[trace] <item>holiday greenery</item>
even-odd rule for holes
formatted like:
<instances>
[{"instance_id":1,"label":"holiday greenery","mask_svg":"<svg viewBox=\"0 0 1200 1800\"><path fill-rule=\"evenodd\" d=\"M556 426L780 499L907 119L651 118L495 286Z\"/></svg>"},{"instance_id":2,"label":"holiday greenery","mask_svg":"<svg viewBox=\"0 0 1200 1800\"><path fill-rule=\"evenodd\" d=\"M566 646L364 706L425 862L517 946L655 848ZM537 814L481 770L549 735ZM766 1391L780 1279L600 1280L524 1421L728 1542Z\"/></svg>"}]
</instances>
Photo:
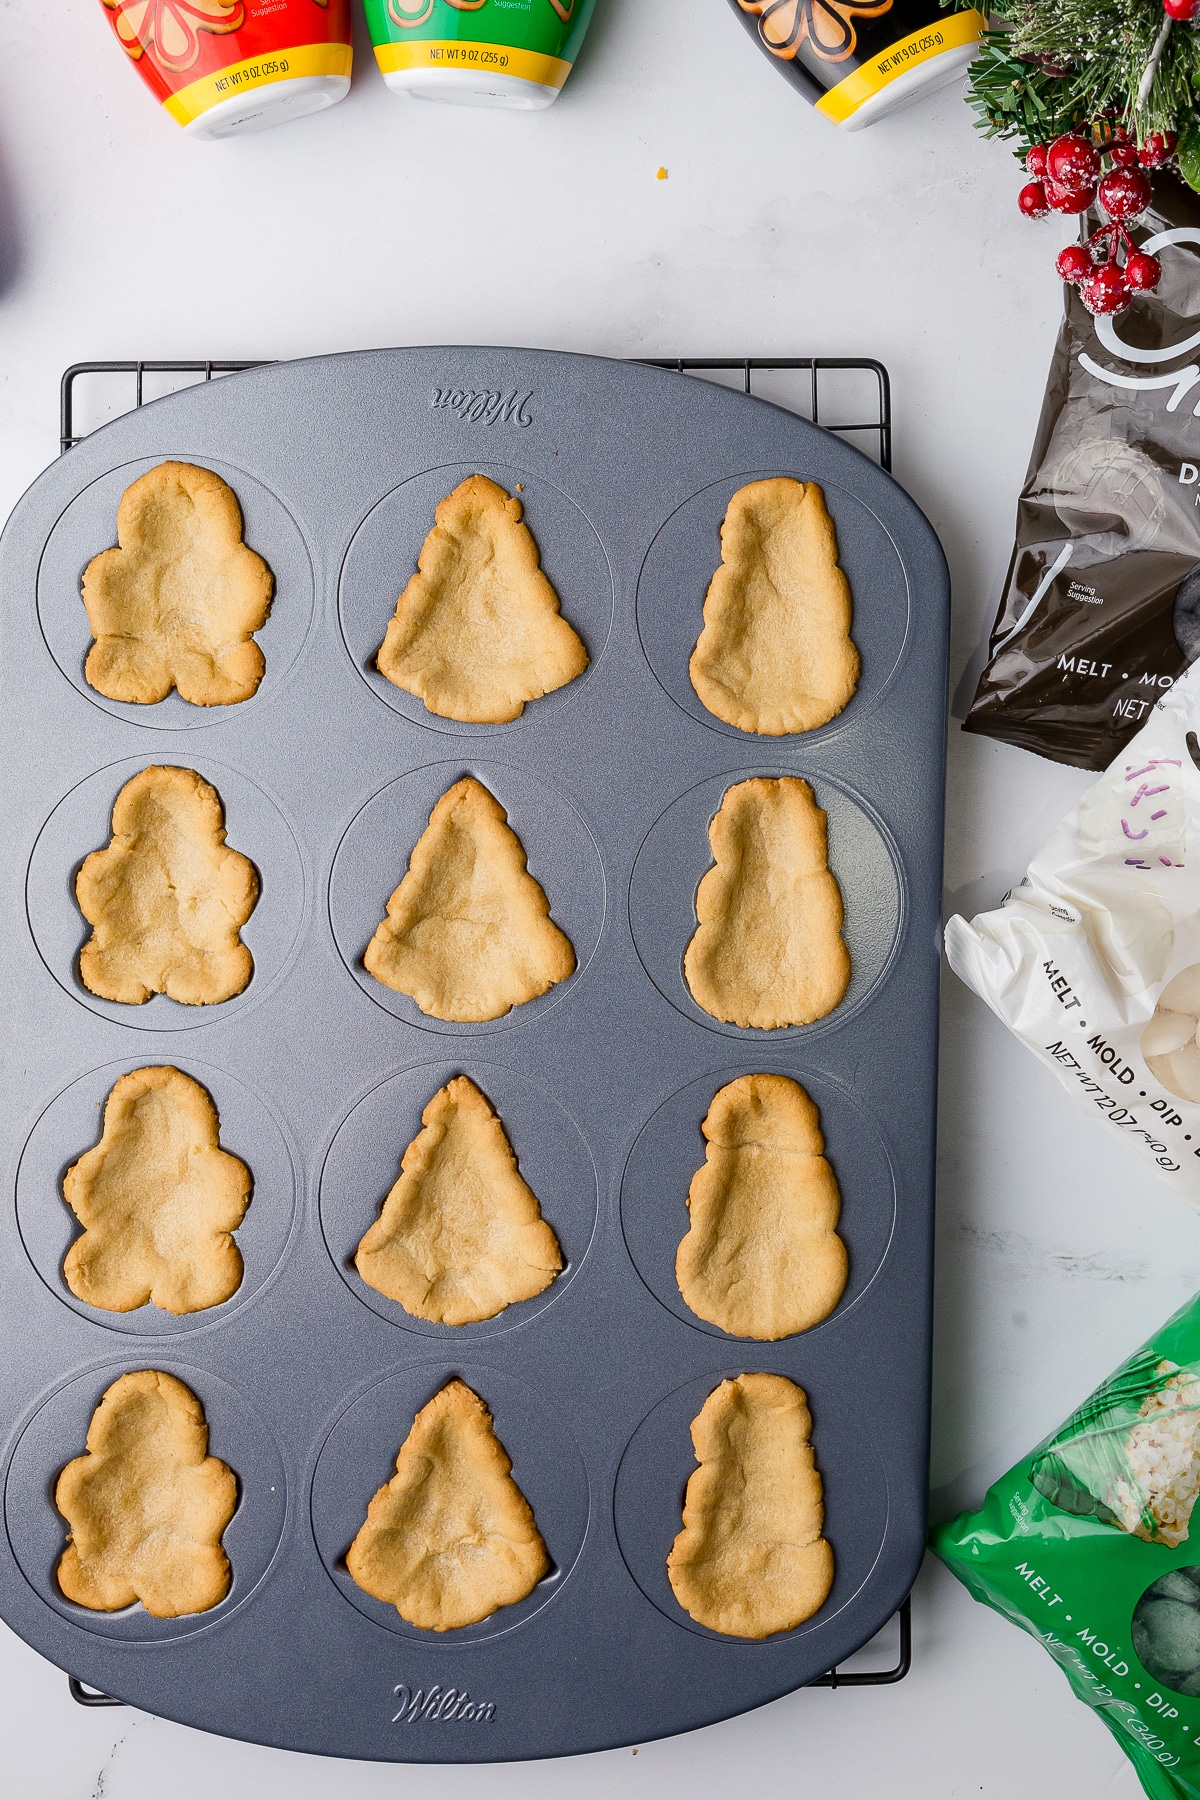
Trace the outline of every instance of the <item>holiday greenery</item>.
<instances>
[{"instance_id":1,"label":"holiday greenery","mask_svg":"<svg viewBox=\"0 0 1200 1800\"><path fill-rule=\"evenodd\" d=\"M969 74L968 99L986 136L1012 140L1030 178L1017 197L1021 213L1034 220L1050 214L1087 215L1099 225L1060 253L1056 266L1061 279L1077 288L1085 307L1094 314L1118 314L1161 281L1161 263L1130 234L1153 203L1151 173L1172 165L1191 186L1200 191L1200 0L1006 0L1004 13L984 35ZM963 10L970 0L942 0Z\"/></svg>"},{"instance_id":2,"label":"holiday greenery","mask_svg":"<svg viewBox=\"0 0 1200 1800\"><path fill-rule=\"evenodd\" d=\"M1103 148L1115 120L1139 146L1152 136L1174 135L1179 172L1194 187L1200 187L1200 0L1007 0L995 29L986 33L970 71L969 100L986 135L1012 140L1019 156L1068 132L1084 132ZM970 0L942 0L963 9Z\"/></svg>"}]
</instances>

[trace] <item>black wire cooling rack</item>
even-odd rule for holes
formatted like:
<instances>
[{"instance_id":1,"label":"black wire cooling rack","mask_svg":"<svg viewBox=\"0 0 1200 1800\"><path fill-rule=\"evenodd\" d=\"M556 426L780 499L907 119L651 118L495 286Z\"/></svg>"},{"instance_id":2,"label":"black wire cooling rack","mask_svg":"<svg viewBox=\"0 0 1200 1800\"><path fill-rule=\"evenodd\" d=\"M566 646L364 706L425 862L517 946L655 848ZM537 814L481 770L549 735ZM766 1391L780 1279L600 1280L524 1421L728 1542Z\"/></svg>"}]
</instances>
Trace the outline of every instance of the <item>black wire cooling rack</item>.
<instances>
[{"instance_id":1,"label":"black wire cooling rack","mask_svg":"<svg viewBox=\"0 0 1200 1800\"><path fill-rule=\"evenodd\" d=\"M890 378L884 364L870 358L743 358L643 359L649 366L714 380L737 379L746 393L773 400L852 442L890 472L892 441ZM147 393L148 382L162 393L263 365L262 359L246 361L210 360L136 360L80 362L63 373L60 389L60 451L67 452L98 425L160 395ZM808 1685L831 1688L892 1685L909 1674L912 1656L911 1599L905 1598L897 1613L898 1647L896 1664L881 1670L831 1670ZM76 430L80 383L108 382L108 397L88 430ZM68 1677L71 1698L84 1707L120 1706L125 1703L87 1687L73 1675ZM112 378L130 378L114 394ZM98 395L94 387L89 397L94 408Z\"/></svg>"}]
</instances>

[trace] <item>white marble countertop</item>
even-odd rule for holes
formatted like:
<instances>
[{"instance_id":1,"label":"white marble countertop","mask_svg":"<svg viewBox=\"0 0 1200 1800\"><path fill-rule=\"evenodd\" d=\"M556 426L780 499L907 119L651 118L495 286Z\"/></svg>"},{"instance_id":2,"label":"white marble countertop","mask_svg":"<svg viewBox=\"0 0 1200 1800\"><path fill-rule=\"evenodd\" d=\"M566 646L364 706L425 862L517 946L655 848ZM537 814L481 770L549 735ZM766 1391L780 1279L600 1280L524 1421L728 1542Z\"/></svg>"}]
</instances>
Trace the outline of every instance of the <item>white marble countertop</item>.
<instances>
[{"instance_id":1,"label":"white marble countertop","mask_svg":"<svg viewBox=\"0 0 1200 1800\"><path fill-rule=\"evenodd\" d=\"M386 93L362 39L351 96L331 113L233 144L193 145L162 117L110 41L96 0L0 0L0 514L56 453L58 375L73 360L115 357L284 357L366 346L445 341L520 343L621 355L864 354L882 358L894 378L897 473L940 530L955 580L954 681L974 654L993 612L1061 303L1051 261L1066 232L1056 219L1030 226L1016 213L1017 169L1003 149L979 140L955 89L854 137L818 118L756 53L724 0L602 0L581 62L556 108L528 117L407 103ZM455 1770L339 1764L216 1739L129 1710L84 1712L70 1702L64 1676L0 1626L1 1789L24 1800L250 1800L414 1796L648 1795L706 1800L739 1786L867 1800L1012 1795L1071 1776L1075 1790L1130 1800L1141 1790L1119 1751L1037 1646L970 1599L939 1566L928 1562L914 1600L914 1673L894 1689L799 1692L751 1715L678 1739L571 1761ZM970 1501L1200 1284L1200 1225L1150 1172L1117 1150L949 972L945 977L933 1484L938 1517ZM951 728L946 879L949 907L971 911L995 903L1088 778Z\"/></svg>"}]
</instances>

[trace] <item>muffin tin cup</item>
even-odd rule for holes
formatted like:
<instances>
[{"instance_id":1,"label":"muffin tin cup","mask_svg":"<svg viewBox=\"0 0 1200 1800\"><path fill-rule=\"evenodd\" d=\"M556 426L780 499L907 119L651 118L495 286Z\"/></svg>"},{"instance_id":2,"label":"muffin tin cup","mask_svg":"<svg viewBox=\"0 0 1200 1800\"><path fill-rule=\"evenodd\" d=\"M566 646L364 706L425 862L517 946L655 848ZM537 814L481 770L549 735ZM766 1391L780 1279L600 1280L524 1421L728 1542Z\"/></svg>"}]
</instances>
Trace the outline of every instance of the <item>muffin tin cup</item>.
<instances>
[{"instance_id":1,"label":"muffin tin cup","mask_svg":"<svg viewBox=\"0 0 1200 1800\"><path fill-rule=\"evenodd\" d=\"M818 1106L826 1155L843 1198L837 1231L848 1251L849 1269L845 1290L826 1318L838 1318L866 1294L887 1256L895 1228L895 1180L888 1151L876 1127L840 1084L820 1070L762 1060L737 1065L691 1083L666 1100L650 1118L636 1140L623 1173L621 1203L623 1232L630 1256L650 1291L681 1321L737 1345L743 1354L753 1354L756 1341L733 1336L692 1312L679 1289L674 1266L680 1242L689 1229L688 1193L694 1174L705 1165L706 1142L700 1129L716 1093L730 1082L748 1074L781 1074L799 1082ZM824 1318L808 1328L807 1335L827 1323Z\"/></svg>"},{"instance_id":2,"label":"muffin tin cup","mask_svg":"<svg viewBox=\"0 0 1200 1800\"><path fill-rule=\"evenodd\" d=\"M171 1032L193 1029L245 1011L259 1002L284 971L297 947L309 900L303 858L295 832L277 802L245 774L208 756L183 755L130 758L100 769L70 790L56 805L39 832L28 865L25 902L30 931L49 972L83 1006L114 1023L144 1031ZM217 790L223 807L227 846L250 858L259 877L259 898L239 934L254 960L247 987L227 1000L207 1005L180 1004L165 994L153 994L141 1005L109 1000L90 991L82 977L78 956L93 932L76 899L76 877L87 854L107 847L112 839L112 810L119 793L135 775L152 766L183 767L194 771Z\"/></svg>"},{"instance_id":3,"label":"muffin tin cup","mask_svg":"<svg viewBox=\"0 0 1200 1800\"><path fill-rule=\"evenodd\" d=\"M559 1594L580 1553L588 1526L589 1494L583 1461L571 1434L539 1405L537 1393L511 1374L472 1359L462 1362L416 1364L387 1377L350 1405L333 1426L318 1458L311 1491L311 1516L314 1539L324 1567L341 1596L374 1624L427 1647L452 1638L456 1645L483 1644L532 1621ZM551 1567L523 1601L501 1608L477 1623L444 1634L424 1630L405 1619L396 1606L379 1600L358 1586L346 1566L346 1553L364 1521L372 1495L395 1474L396 1456L419 1410L453 1379L463 1380L484 1402L492 1416L494 1431L512 1462L511 1477L531 1505Z\"/></svg>"},{"instance_id":4,"label":"muffin tin cup","mask_svg":"<svg viewBox=\"0 0 1200 1800\"><path fill-rule=\"evenodd\" d=\"M723 721L704 705L691 682L688 662L703 625L703 604L708 584L721 561L721 525L733 493L749 483L780 476L796 478L794 467L749 470L723 478L689 497L664 522L651 543L639 575L637 595L638 632L646 658L665 691L694 722L750 745L763 743L763 738ZM908 638L911 593L903 558L884 524L861 495L825 479L822 491L837 534L839 564L849 580L853 604L852 635L860 650L861 672L851 703L824 726L803 734L769 738L768 743L787 746L801 741L809 751L845 726L860 727L866 713L882 700L899 668Z\"/></svg>"},{"instance_id":5,"label":"muffin tin cup","mask_svg":"<svg viewBox=\"0 0 1200 1800\"><path fill-rule=\"evenodd\" d=\"M565 1294L590 1247L596 1221L596 1175L590 1152L575 1123L547 1091L501 1065L471 1058L468 1062L431 1064L405 1070L377 1085L356 1104L336 1132L321 1173L320 1206L324 1238L333 1262L352 1292L371 1310L403 1329L459 1345L524 1324ZM399 1178L401 1157L422 1128L421 1115L430 1100L456 1077L465 1075L474 1082L499 1118L523 1178L538 1199L542 1215L554 1231L563 1255L563 1269L539 1296L510 1305L490 1319L453 1327L417 1316L362 1280L353 1260L362 1237L379 1216L384 1200Z\"/></svg>"},{"instance_id":6,"label":"muffin tin cup","mask_svg":"<svg viewBox=\"0 0 1200 1800\"><path fill-rule=\"evenodd\" d=\"M253 1594L270 1569L283 1532L288 1492L282 1457L269 1424L252 1402L228 1381L169 1356L102 1366L75 1377L44 1400L20 1434L7 1466L4 1489L4 1512L9 1544L20 1571L42 1602L77 1629L127 1645L162 1646L221 1624ZM126 1372L150 1367L175 1376L201 1401L208 1425L208 1454L228 1463L238 1478L237 1504L221 1540L232 1568L227 1596L208 1611L171 1618L155 1618L138 1603L114 1612L97 1612L67 1599L58 1584L55 1571L65 1545L65 1523L53 1504L54 1486L65 1465L84 1453L88 1424L107 1389Z\"/></svg>"},{"instance_id":7,"label":"muffin tin cup","mask_svg":"<svg viewBox=\"0 0 1200 1800\"><path fill-rule=\"evenodd\" d=\"M735 1362L714 1368L663 1397L639 1424L622 1458L614 1493L614 1525L627 1568L645 1595L671 1623L728 1649L764 1653L781 1648L799 1637L820 1635L869 1580L882 1550L888 1523L887 1481L879 1459L862 1455L855 1412L808 1393L815 1421L811 1437L819 1471L854 1457L859 1464L858 1480L832 1506L827 1492L824 1536L833 1549L834 1577L828 1597L812 1617L792 1629L754 1640L714 1631L688 1613L675 1596L668 1577L667 1556L681 1528L684 1492L697 1463L690 1435L692 1421L721 1382L741 1375L747 1364ZM777 1373L769 1346L752 1358L755 1372ZM796 1380L794 1367L785 1372Z\"/></svg>"},{"instance_id":8,"label":"muffin tin cup","mask_svg":"<svg viewBox=\"0 0 1200 1800\"><path fill-rule=\"evenodd\" d=\"M542 570L558 594L561 612L586 646L590 664L580 678L527 705L543 718L577 699L603 656L612 627L613 581L601 541L581 507L558 488L512 463L459 463L428 469L410 477L378 501L360 525L348 549L339 584L339 617L346 649L364 681L380 701L413 723L461 737L488 737L514 729L522 720L493 724L457 721L430 710L420 698L397 686L378 671L376 657L404 586L413 574L440 501L473 474L482 474L522 502L524 524L534 537Z\"/></svg>"},{"instance_id":9,"label":"muffin tin cup","mask_svg":"<svg viewBox=\"0 0 1200 1800\"><path fill-rule=\"evenodd\" d=\"M193 705L172 691L164 701L145 705L116 701L100 693L87 682L84 667L93 639L81 595L82 578L91 555L117 544L116 513L123 491L163 460L150 456L107 470L74 497L50 532L37 572L38 620L47 647L62 673L85 699L115 718L156 731L192 730L220 723L226 708ZM313 618L313 572L308 547L297 523L281 499L249 472L210 457L203 462L225 481L237 495L243 518L243 541L266 561L275 576L276 596L286 595L286 604L272 607L265 624L254 638L264 652L266 671L253 698L241 704L263 710L282 691L307 641ZM183 447L175 460L191 460Z\"/></svg>"},{"instance_id":10,"label":"muffin tin cup","mask_svg":"<svg viewBox=\"0 0 1200 1800\"><path fill-rule=\"evenodd\" d=\"M467 1037L484 1036L537 1020L581 981L598 943L605 915L606 891L603 867L592 834L572 803L553 785L528 770L489 759L468 758L460 762L441 762L408 772L377 793L357 812L338 848L329 885L329 910L334 939L350 973L370 1000L407 1023L427 1031ZM406 873L412 849L429 824L429 816L444 793L465 776L476 778L501 804L526 853L528 870L550 901L550 919L568 936L575 954L574 973L538 997L491 1020L475 1023L438 1017L422 1011L414 999L377 979L364 965L364 952L386 914L388 900Z\"/></svg>"},{"instance_id":11,"label":"muffin tin cup","mask_svg":"<svg viewBox=\"0 0 1200 1800\"><path fill-rule=\"evenodd\" d=\"M766 762L706 779L673 801L654 824L638 852L629 889L629 923L642 965L661 994L688 1018L709 1029L765 1043L816 1034L841 1025L861 1009L888 974L898 948L904 924L905 883L902 862L886 826L865 800L839 780L804 765L792 767ZM718 1019L698 1003L687 982L683 965L684 952L697 928L695 897L701 879L714 864L708 830L729 789L748 779L804 777L826 816L829 842L828 865L838 883L845 915L840 934L850 954L851 976L844 998L832 1011L809 1023L762 1029Z\"/></svg>"}]
</instances>

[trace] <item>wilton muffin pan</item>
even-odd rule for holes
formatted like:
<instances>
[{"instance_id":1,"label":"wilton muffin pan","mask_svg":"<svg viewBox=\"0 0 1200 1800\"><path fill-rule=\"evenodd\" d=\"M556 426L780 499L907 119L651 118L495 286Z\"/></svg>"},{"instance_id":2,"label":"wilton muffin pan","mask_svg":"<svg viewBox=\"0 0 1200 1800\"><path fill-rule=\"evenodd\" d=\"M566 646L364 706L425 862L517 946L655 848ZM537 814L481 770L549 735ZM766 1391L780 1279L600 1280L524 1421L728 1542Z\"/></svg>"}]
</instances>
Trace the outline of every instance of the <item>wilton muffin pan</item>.
<instances>
[{"instance_id":1,"label":"wilton muffin pan","mask_svg":"<svg viewBox=\"0 0 1200 1800\"><path fill-rule=\"evenodd\" d=\"M557 353L452 348L363 353L260 368L150 404L87 437L33 484L0 539L5 1013L0 1340L3 1512L0 1615L44 1655L101 1691L193 1726L301 1751L418 1762L526 1759L647 1741L741 1712L815 1679L872 1636L907 1594L924 1550L947 579L934 531L893 480L843 441L768 403L669 372ZM128 483L167 458L213 467L239 495L247 538L277 576L260 691L240 707L126 706L93 693L82 674L90 637L78 586L88 559L115 541L115 506ZM210 1089L222 1117L222 1143L252 1169L242 1288L211 1312L107 1314L74 1298L61 1271L75 1228L61 1193L63 1171L98 1138L103 1100L122 1072L172 1062ZM838 1308L814 1329L770 1345L736 1339L690 1315L672 1279L704 1113L720 1085L758 1070L795 1076L816 1099L841 1192L851 1278ZM65 1531L52 1492L103 1391L120 1373L145 1367L176 1373L204 1403L213 1451L238 1472L238 1508L225 1535L233 1586L213 1611L173 1620L82 1610L54 1582ZM826 1605L797 1630L749 1643L698 1626L676 1603L664 1569L693 1461L688 1425L721 1378L759 1369L790 1376L807 1390L837 1575ZM82 987L74 872L107 839L115 794L151 763L195 768L223 797L229 843L256 863L262 896L244 932L256 969L244 993L215 1007L108 1004ZM726 503L739 485L775 473L822 483L853 592L861 687L838 719L803 737L755 738L707 715L686 678ZM474 471L520 492L545 568L592 659L586 674L504 726L456 725L383 681L371 661L442 497ZM695 1005L681 976L712 815L735 780L803 775L826 811L854 973L842 1006L811 1027L759 1032L718 1023ZM488 1094L564 1251L565 1270L546 1292L480 1324L454 1329L413 1319L361 1281L352 1258L433 1093L460 1072ZM454 1374L482 1395L543 1533L552 1567L526 1601L462 1631L422 1632L354 1586L343 1557L419 1408ZM439 1022L370 977L361 956L439 794L474 773L503 804L578 960L568 981L489 1025Z\"/></svg>"}]
</instances>

